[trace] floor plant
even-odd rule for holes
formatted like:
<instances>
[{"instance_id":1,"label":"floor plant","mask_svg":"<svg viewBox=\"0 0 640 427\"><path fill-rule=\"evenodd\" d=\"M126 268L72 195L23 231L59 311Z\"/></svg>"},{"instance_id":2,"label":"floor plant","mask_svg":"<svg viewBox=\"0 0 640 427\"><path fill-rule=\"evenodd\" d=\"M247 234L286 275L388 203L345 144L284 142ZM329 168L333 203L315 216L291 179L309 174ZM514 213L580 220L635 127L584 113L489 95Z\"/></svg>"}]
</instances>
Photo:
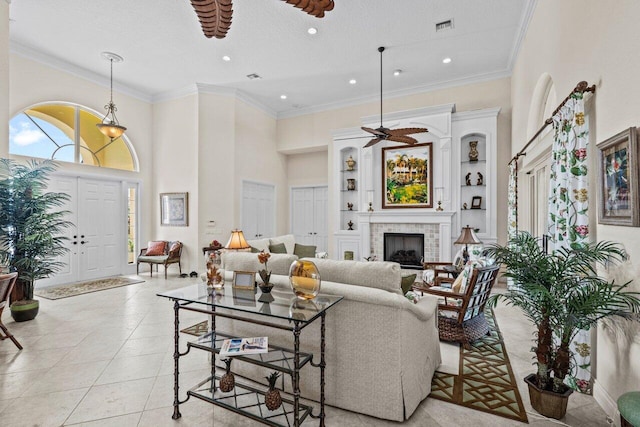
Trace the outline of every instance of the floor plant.
<instances>
[{"instance_id":1,"label":"floor plant","mask_svg":"<svg viewBox=\"0 0 640 427\"><path fill-rule=\"evenodd\" d=\"M505 293L492 296L489 301L489 306L494 306L501 300L520 309L532 321L536 328L534 352L537 366L536 381L540 389L563 393L568 389L565 380L572 368L574 351L570 346L572 340L580 329L590 329L601 319L613 316L630 317L640 312L640 301L638 293L629 291L628 287L631 282L619 284L599 276L597 268L624 261L628 256L618 244L606 241L586 244L578 248L563 248L550 252L544 250L541 240L525 232L520 232L504 246L494 244L487 249L488 255L506 268L505 276L513 280L514 285Z\"/></svg>"},{"instance_id":2,"label":"floor plant","mask_svg":"<svg viewBox=\"0 0 640 427\"><path fill-rule=\"evenodd\" d=\"M64 219L68 212L61 209L70 197L66 194L46 191L49 176L56 168L55 163L49 160L31 160L23 164L11 159L0 159L0 264L19 274L12 306L12 314L17 321L16 315L22 320L35 317L38 307L37 301L33 299L34 285L36 280L48 277L60 269L63 265L58 258L67 252L63 230L73 224Z\"/></svg>"}]
</instances>

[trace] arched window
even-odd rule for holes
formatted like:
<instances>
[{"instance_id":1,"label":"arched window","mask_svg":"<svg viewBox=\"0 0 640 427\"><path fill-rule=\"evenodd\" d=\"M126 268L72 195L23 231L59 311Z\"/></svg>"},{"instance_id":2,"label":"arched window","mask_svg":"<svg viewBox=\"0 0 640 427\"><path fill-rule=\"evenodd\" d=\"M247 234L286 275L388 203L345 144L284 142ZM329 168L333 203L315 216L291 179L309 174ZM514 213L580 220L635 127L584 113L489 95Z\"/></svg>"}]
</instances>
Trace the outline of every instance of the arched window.
<instances>
[{"instance_id":1,"label":"arched window","mask_svg":"<svg viewBox=\"0 0 640 427\"><path fill-rule=\"evenodd\" d=\"M130 143L125 135L112 141L97 129L96 124L101 122L102 116L98 115L88 108L76 104L56 102L58 103L42 103L28 108L13 117L10 122L9 152L13 154L41 158L47 158L59 161L79 163L88 165L133 171L138 171L138 162Z\"/></svg>"}]
</instances>

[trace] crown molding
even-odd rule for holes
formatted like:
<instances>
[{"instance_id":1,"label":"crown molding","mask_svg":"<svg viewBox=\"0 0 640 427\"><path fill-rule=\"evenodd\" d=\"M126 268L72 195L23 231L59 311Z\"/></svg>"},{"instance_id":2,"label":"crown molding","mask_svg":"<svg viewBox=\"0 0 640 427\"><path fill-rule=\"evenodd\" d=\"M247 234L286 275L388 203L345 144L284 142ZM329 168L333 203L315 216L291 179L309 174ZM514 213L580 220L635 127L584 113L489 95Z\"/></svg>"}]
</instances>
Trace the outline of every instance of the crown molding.
<instances>
[{"instance_id":1,"label":"crown molding","mask_svg":"<svg viewBox=\"0 0 640 427\"><path fill-rule=\"evenodd\" d=\"M458 79L451 80L425 85L416 86L392 92L384 92L383 95L386 99L391 99L411 95L430 92L438 90L461 86L506 78L511 76L511 70L503 70L495 72L489 73ZM289 118L343 108L349 107L366 103L379 101L379 92L378 94L364 97L354 98L342 101L297 109L288 110L278 113L277 119Z\"/></svg>"},{"instance_id":2,"label":"crown molding","mask_svg":"<svg viewBox=\"0 0 640 427\"><path fill-rule=\"evenodd\" d=\"M228 87L202 83L196 83L182 88L164 92L153 96L152 103L163 102L196 94L211 94L232 97L258 109L274 119L278 119L276 111L261 103L243 91L238 89Z\"/></svg>"},{"instance_id":3,"label":"crown molding","mask_svg":"<svg viewBox=\"0 0 640 427\"><path fill-rule=\"evenodd\" d=\"M455 113L455 103L448 103L450 104L445 104L414 109L394 112L384 114L384 121L394 121L406 119L410 119L423 116L429 116L438 114ZM380 118L379 114L362 117L360 121L364 124L379 122Z\"/></svg>"},{"instance_id":4,"label":"crown molding","mask_svg":"<svg viewBox=\"0 0 640 427\"><path fill-rule=\"evenodd\" d=\"M501 107L496 107L494 108L490 108L474 110L459 112L452 114L452 121L456 121L474 119L492 117L497 117L497 116L501 110Z\"/></svg>"},{"instance_id":5,"label":"crown molding","mask_svg":"<svg viewBox=\"0 0 640 427\"><path fill-rule=\"evenodd\" d=\"M537 4L537 0L528 0L525 8L525 12L522 16L519 25L519 32L517 37L512 47L507 64L507 68L510 72L512 71L516 61L522 44L528 31L528 27L533 16Z\"/></svg>"},{"instance_id":6,"label":"crown molding","mask_svg":"<svg viewBox=\"0 0 640 427\"><path fill-rule=\"evenodd\" d=\"M104 76L81 67L74 65L50 55L43 53L32 48L14 41L10 41L10 52L61 71L68 73L109 89L110 85L110 80L108 76ZM148 103L152 103L152 95L148 93L134 88L130 86L121 84L114 81L114 91L140 100Z\"/></svg>"}]
</instances>

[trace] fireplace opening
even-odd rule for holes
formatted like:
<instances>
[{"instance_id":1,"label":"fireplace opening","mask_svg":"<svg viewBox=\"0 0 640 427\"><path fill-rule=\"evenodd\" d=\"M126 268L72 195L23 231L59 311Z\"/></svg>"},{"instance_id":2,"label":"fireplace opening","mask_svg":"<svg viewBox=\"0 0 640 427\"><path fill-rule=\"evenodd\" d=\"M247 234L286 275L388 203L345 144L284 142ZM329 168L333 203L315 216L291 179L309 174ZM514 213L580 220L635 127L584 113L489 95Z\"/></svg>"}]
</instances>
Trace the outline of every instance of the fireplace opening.
<instances>
[{"instance_id":1,"label":"fireplace opening","mask_svg":"<svg viewBox=\"0 0 640 427\"><path fill-rule=\"evenodd\" d=\"M424 234L404 233L384 233L384 260L399 263L403 269L422 269L422 260L424 256Z\"/></svg>"}]
</instances>

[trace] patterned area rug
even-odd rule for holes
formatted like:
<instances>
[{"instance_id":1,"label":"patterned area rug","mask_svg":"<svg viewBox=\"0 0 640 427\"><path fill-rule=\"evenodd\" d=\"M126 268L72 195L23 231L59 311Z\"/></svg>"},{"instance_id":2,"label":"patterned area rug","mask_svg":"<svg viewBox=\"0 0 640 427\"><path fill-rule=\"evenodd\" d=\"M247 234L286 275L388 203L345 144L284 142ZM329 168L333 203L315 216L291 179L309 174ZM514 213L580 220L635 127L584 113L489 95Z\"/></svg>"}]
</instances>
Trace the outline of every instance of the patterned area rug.
<instances>
[{"instance_id":1,"label":"patterned area rug","mask_svg":"<svg viewBox=\"0 0 640 427\"><path fill-rule=\"evenodd\" d=\"M93 292L144 282L144 280L134 279L123 277L110 277L112 278L100 279L61 286L38 289L34 292L35 295L46 299L55 300Z\"/></svg>"},{"instance_id":2,"label":"patterned area rug","mask_svg":"<svg viewBox=\"0 0 640 427\"><path fill-rule=\"evenodd\" d=\"M430 397L507 418L524 422L528 422L527 417L501 334L498 327L492 310L486 309L485 314L492 331L489 335L471 344L470 351L460 347L460 375L437 372L433 379Z\"/></svg>"}]
</instances>

